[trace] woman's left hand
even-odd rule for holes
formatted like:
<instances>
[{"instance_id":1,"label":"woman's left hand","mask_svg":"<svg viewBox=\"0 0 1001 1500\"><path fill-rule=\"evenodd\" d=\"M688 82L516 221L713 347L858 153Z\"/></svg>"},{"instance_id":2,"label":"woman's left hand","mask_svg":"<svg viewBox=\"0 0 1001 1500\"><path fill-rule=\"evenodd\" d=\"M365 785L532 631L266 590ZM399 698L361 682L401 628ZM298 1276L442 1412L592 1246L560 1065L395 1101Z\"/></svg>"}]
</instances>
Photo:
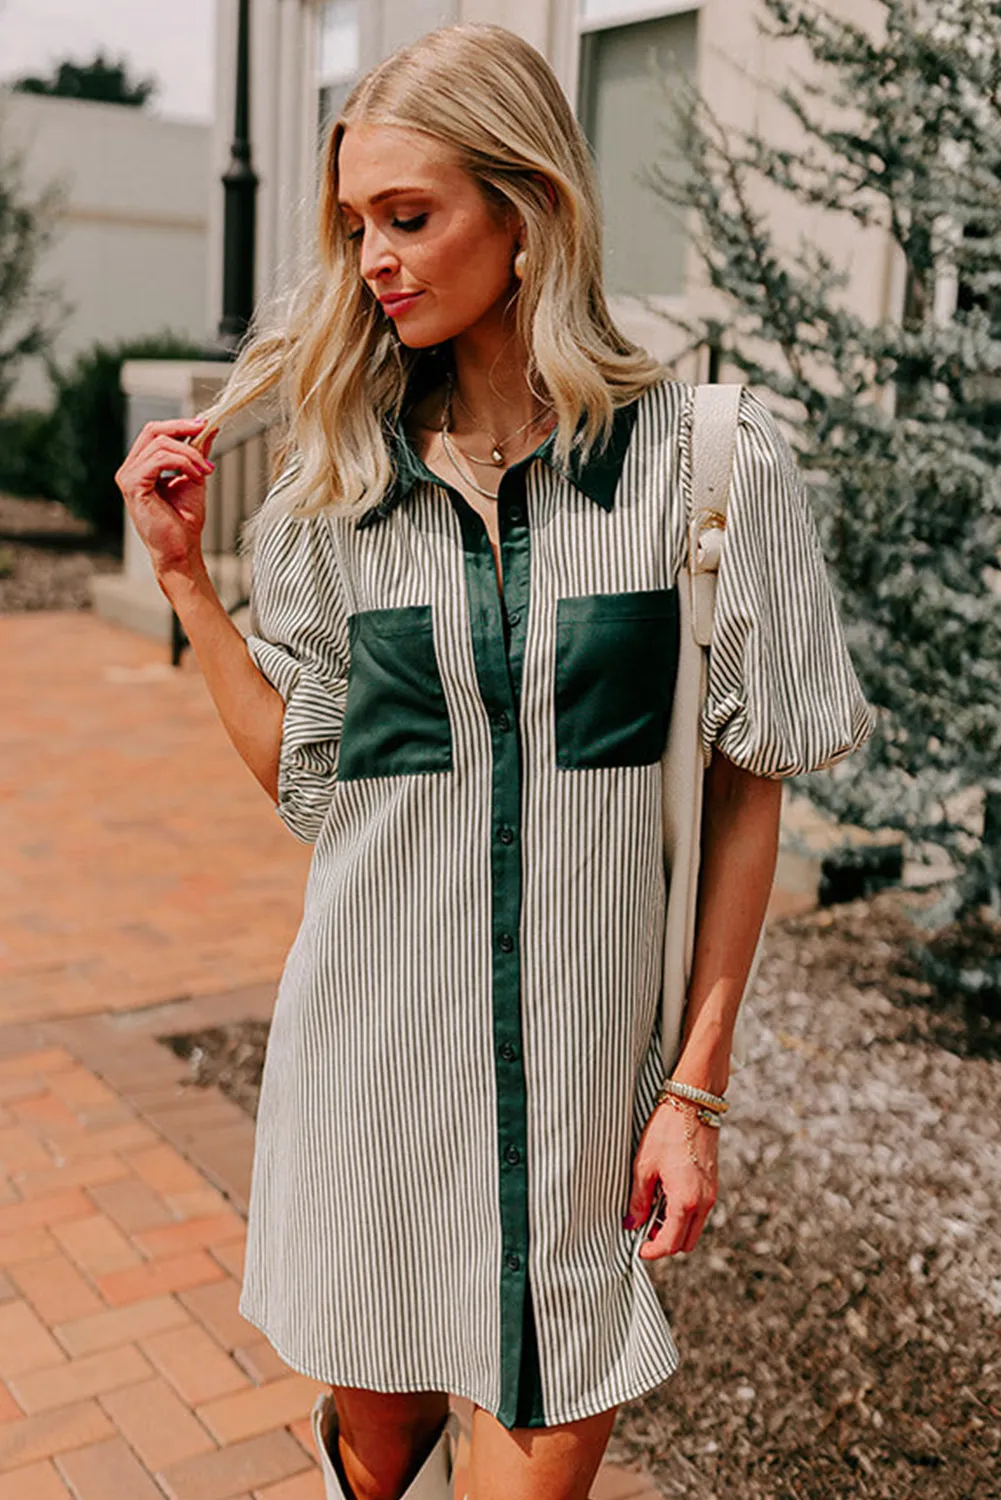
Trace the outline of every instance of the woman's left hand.
<instances>
[{"instance_id":1,"label":"woman's left hand","mask_svg":"<svg viewBox=\"0 0 1001 1500\"><path fill-rule=\"evenodd\" d=\"M699 1121L689 1106L678 1108L666 1102L655 1108L643 1131L634 1160L632 1190L624 1227L637 1230L647 1222L660 1186L665 1199L663 1223L653 1222L650 1237L640 1246L640 1257L649 1260L694 1250L716 1198L718 1183L718 1130ZM690 1134L699 1165L692 1162L686 1131Z\"/></svg>"}]
</instances>

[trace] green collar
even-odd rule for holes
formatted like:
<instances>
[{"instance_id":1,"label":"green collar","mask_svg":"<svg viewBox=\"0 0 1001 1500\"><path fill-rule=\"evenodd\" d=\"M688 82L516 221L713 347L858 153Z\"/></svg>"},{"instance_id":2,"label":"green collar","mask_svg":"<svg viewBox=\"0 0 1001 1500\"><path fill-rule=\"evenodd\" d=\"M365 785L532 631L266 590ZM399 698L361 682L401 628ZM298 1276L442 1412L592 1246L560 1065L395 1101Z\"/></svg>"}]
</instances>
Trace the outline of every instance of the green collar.
<instances>
[{"instance_id":1,"label":"green collar","mask_svg":"<svg viewBox=\"0 0 1001 1500\"><path fill-rule=\"evenodd\" d=\"M580 490L606 511L611 510L638 413L638 403L634 402L615 410L612 431L606 446L594 449L585 462L578 449L572 450L568 466L563 470L554 456L555 434L550 434L535 451L512 468L525 468L536 459L543 461L556 473L564 475ZM388 428L387 439L395 476L380 503L364 513L357 523L359 529L367 527L389 514L421 482L441 485L441 479L428 468L414 451L400 423Z\"/></svg>"}]
</instances>

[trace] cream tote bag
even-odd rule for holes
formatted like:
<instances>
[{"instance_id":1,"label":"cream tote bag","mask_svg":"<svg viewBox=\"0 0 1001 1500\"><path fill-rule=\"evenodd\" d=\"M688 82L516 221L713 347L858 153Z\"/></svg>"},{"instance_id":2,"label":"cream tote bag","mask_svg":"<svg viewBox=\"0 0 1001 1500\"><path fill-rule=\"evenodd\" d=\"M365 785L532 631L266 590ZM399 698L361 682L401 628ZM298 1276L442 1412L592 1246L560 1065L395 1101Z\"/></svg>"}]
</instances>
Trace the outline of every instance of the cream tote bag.
<instances>
[{"instance_id":1,"label":"cream tote bag","mask_svg":"<svg viewBox=\"0 0 1001 1500\"><path fill-rule=\"evenodd\" d=\"M701 743L700 724L707 686L708 652L712 631L717 575L724 538L737 428L741 385L701 385L696 387L692 428L692 506L688 521L688 566L679 577L680 634L678 672L668 744L662 763L664 852L670 880L665 931L662 994L662 1036L665 1076L670 1076L678 1058L693 957L700 854L703 778L707 763ZM735 1070L746 1063L747 998L753 984L763 944L762 928L739 1012L733 1042L732 1064Z\"/></svg>"}]
</instances>

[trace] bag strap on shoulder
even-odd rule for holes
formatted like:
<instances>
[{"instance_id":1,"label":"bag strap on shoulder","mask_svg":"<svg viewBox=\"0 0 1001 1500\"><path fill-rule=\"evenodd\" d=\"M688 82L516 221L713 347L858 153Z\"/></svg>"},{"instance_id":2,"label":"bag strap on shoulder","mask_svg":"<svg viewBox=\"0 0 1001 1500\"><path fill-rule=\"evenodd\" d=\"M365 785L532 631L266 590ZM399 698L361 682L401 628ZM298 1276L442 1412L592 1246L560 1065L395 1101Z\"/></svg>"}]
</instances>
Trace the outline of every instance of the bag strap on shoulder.
<instances>
[{"instance_id":1,"label":"bag strap on shoulder","mask_svg":"<svg viewBox=\"0 0 1001 1500\"><path fill-rule=\"evenodd\" d=\"M693 634L703 648L710 644L715 603L716 579L725 531L735 449L741 384L703 384L695 386L691 440L692 507L689 519L688 548L688 567L691 591Z\"/></svg>"}]
</instances>

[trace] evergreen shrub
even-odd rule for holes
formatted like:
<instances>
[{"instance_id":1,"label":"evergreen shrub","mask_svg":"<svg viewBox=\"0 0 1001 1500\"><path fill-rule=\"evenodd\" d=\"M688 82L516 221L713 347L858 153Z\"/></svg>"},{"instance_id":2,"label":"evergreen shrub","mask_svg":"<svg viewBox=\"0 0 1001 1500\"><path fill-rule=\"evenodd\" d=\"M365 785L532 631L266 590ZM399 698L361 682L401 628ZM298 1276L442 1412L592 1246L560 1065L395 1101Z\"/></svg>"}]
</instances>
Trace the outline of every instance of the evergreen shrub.
<instances>
[{"instance_id":1,"label":"evergreen shrub","mask_svg":"<svg viewBox=\"0 0 1001 1500\"><path fill-rule=\"evenodd\" d=\"M74 514L89 523L104 542L120 543L123 530L123 502L114 477L125 453L126 401L120 385L122 364L128 360L197 359L202 355L199 347L185 338L166 332L135 340L125 340L112 345L98 344L78 356L67 372L52 371L58 396L52 418L52 433L49 458L52 492Z\"/></svg>"},{"instance_id":2,"label":"evergreen shrub","mask_svg":"<svg viewBox=\"0 0 1001 1500\"><path fill-rule=\"evenodd\" d=\"M648 174L654 190L690 216L704 280L718 294L714 318L677 319L693 342L721 346L724 364L773 394L779 411L790 418L799 459L814 483L818 517L863 687L878 711L878 729L865 751L849 765L810 779L809 796L841 821L900 833L909 857L939 868L944 850L955 872L933 920L990 920L1001 933L1001 80L1001 6L993 0L875 0L858 22L829 0L761 0L762 27L770 49L793 48L776 94L788 128L784 139L728 127L683 79L673 88L673 118L687 169L680 182L669 160ZM845 295L851 267L835 258L825 231L838 220L857 231L875 229L892 248L904 293L881 319L864 318ZM1001 943L995 935L993 952L954 982L980 1000L993 985L1001 1014ZM813 240L784 233L785 209L826 217Z\"/></svg>"},{"instance_id":3,"label":"evergreen shrub","mask_svg":"<svg viewBox=\"0 0 1001 1500\"><path fill-rule=\"evenodd\" d=\"M0 492L27 498L54 499L50 458L53 438L52 413L31 409L0 414Z\"/></svg>"}]
</instances>

